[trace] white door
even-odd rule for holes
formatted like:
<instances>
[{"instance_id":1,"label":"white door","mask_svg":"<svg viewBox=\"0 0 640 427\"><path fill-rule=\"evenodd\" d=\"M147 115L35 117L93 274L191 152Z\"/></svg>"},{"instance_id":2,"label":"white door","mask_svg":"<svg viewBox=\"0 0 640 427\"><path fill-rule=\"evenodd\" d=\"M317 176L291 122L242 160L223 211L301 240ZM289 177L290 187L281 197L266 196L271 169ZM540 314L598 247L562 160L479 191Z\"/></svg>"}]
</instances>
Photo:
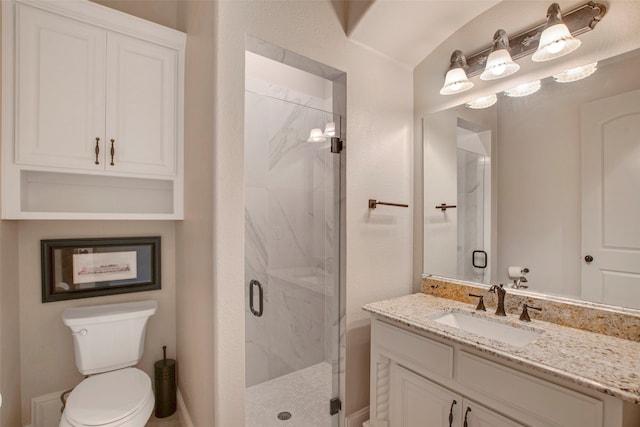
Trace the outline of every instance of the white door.
<instances>
[{"instance_id":1,"label":"white door","mask_svg":"<svg viewBox=\"0 0 640 427\"><path fill-rule=\"evenodd\" d=\"M106 150L106 169L122 172L170 176L175 175L178 98L177 92L178 70L178 52L170 48L123 35L110 33L108 42L106 136L108 146Z\"/></svg>"},{"instance_id":2,"label":"white door","mask_svg":"<svg viewBox=\"0 0 640 427\"><path fill-rule=\"evenodd\" d=\"M523 427L523 425L515 422L492 411L480 405L465 400L465 403L463 413L463 426L474 427Z\"/></svg>"},{"instance_id":3,"label":"white door","mask_svg":"<svg viewBox=\"0 0 640 427\"><path fill-rule=\"evenodd\" d=\"M389 426L400 427L447 426L461 426L461 418L462 398L456 394L420 376L393 363L390 374L389 409Z\"/></svg>"},{"instance_id":4,"label":"white door","mask_svg":"<svg viewBox=\"0 0 640 427\"><path fill-rule=\"evenodd\" d=\"M582 111L582 297L588 300L640 309L640 111L640 89L631 92L600 100L584 105Z\"/></svg>"},{"instance_id":5,"label":"white door","mask_svg":"<svg viewBox=\"0 0 640 427\"><path fill-rule=\"evenodd\" d=\"M96 165L96 137L98 141L99 155L103 155L105 102L105 76L106 32L101 29L70 19L21 4L16 4L16 97L17 101L15 163L59 167L70 167L82 169L101 169L105 166L100 158Z\"/></svg>"}]
</instances>

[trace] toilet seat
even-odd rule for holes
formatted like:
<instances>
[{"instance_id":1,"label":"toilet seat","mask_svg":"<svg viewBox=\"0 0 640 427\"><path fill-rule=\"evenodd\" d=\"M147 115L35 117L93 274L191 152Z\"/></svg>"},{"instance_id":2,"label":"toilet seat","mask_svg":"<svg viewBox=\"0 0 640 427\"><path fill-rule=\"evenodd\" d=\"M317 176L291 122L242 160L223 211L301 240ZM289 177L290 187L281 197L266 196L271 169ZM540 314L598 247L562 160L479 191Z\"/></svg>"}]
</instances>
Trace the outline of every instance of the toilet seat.
<instances>
[{"instance_id":1,"label":"toilet seat","mask_svg":"<svg viewBox=\"0 0 640 427\"><path fill-rule=\"evenodd\" d=\"M69 395L64 412L63 417L71 426L91 426L110 427L120 426L143 427L153 410L154 398L150 379L147 374L137 368L126 368L92 376L82 381Z\"/></svg>"}]
</instances>

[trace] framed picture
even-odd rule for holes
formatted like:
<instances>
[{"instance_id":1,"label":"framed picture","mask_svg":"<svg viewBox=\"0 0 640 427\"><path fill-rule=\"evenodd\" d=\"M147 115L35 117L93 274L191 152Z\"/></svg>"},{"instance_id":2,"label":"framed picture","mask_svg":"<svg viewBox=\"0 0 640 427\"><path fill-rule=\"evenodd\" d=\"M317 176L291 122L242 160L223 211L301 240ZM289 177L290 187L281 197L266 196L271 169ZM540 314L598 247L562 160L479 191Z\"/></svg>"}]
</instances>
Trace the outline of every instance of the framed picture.
<instances>
[{"instance_id":1,"label":"framed picture","mask_svg":"<svg viewBox=\"0 0 640 427\"><path fill-rule=\"evenodd\" d=\"M161 237L148 237L104 238L41 240L42 303L64 300L161 289L161 274L160 261Z\"/></svg>"}]
</instances>

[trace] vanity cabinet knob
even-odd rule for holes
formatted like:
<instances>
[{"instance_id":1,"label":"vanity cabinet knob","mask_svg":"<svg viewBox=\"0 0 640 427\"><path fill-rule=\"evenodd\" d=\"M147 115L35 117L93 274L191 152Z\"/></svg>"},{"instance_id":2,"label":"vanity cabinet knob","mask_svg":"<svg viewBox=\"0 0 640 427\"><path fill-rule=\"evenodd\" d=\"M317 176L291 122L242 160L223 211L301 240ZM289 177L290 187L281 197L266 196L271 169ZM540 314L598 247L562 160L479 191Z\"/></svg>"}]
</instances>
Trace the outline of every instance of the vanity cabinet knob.
<instances>
[{"instance_id":1,"label":"vanity cabinet knob","mask_svg":"<svg viewBox=\"0 0 640 427\"><path fill-rule=\"evenodd\" d=\"M449 427L452 427L454 418L453 413L453 406L457 404L457 400L453 400L450 408L449 419Z\"/></svg>"},{"instance_id":2,"label":"vanity cabinet knob","mask_svg":"<svg viewBox=\"0 0 640 427\"><path fill-rule=\"evenodd\" d=\"M589 255L586 255L584 258L584 259L586 263L590 263L594 261L594 260L593 256Z\"/></svg>"},{"instance_id":3,"label":"vanity cabinet knob","mask_svg":"<svg viewBox=\"0 0 640 427\"><path fill-rule=\"evenodd\" d=\"M465 413L464 422L463 427L467 427L469 426L468 421L468 416L470 411L471 413L471 408L469 407L467 407Z\"/></svg>"},{"instance_id":4,"label":"vanity cabinet knob","mask_svg":"<svg viewBox=\"0 0 640 427\"><path fill-rule=\"evenodd\" d=\"M111 144L110 154L111 156L111 161L110 166L115 166L114 161L115 152L115 148L114 143L115 145L115 140L113 139L110 140Z\"/></svg>"},{"instance_id":5,"label":"vanity cabinet knob","mask_svg":"<svg viewBox=\"0 0 640 427\"><path fill-rule=\"evenodd\" d=\"M96 143L94 151L95 153L95 164L98 165L100 164L99 161L100 146L99 145L100 138L98 137L95 138Z\"/></svg>"}]
</instances>

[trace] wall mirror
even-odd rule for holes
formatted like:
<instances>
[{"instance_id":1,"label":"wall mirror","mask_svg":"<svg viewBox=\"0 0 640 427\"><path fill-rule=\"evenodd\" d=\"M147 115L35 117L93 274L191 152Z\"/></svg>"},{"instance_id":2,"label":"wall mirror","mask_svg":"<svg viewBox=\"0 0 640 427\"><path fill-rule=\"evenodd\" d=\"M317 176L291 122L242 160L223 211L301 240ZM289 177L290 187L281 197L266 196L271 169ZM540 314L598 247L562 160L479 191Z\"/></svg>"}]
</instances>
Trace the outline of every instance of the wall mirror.
<instances>
[{"instance_id":1,"label":"wall mirror","mask_svg":"<svg viewBox=\"0 0 640 427\"><path fill-rule=\"evenodd\" d=\"M625 307L640 308L640 105L640 49L600 60L595 73L581 80L563 84L550 77L542 80L540 90L528 96L510 97L500 93L496 104L486 109L472 109L462 105L432 114L423 119L424 168L424 273L480 283L515 283L508 271L527 268L527 291L567 297Z\"/></svg>"}]
</instances>

